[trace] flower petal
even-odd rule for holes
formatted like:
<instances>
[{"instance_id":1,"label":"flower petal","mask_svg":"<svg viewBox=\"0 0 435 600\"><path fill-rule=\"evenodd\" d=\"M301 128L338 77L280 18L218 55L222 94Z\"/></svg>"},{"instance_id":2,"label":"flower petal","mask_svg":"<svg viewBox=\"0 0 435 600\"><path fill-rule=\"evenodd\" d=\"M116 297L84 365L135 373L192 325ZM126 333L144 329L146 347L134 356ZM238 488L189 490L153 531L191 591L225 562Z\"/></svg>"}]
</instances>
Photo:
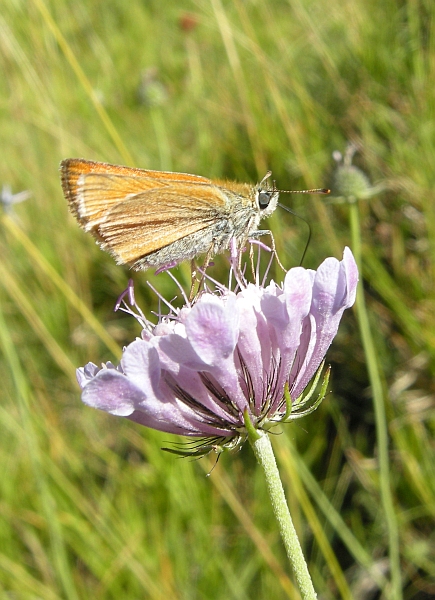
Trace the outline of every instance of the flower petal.
<instances>
[{"instance_id":1,"label":"flower petal","mask_svg":"<svg viewBox=\"0 0 435 600\"><path fill-rule=\"evenodd\" d=\"M349 247L345 247L343 255L343 259L342 263L345 273L347 284L346 286L348 293L346 305L346 308L350 308L354 304L356 297L357 286L359 278L358 268L354 257Z\"/></svg>"},{"instance_id":2,"label":"flower petal","mask_svg":"<svg viewBox=\"0 0 435 600\"><path fill-rule=\"evenodd\" d=\"M315 274L313 286L313 297L309 320L304 323L304 328L298 353L299 361L297 378L293 383L292 396L296 397L300 394L311 379L324 358L327 350L336 334L344 310L352 305L355 298L358 275L356 264L350 250L345 250L343 262L331 257L326 259L320 266Z\"/></svg>"},{"instance_id":3,"label":"flower petal","mask_svg":"<svg viewBox=\"0 0 435 600\"><path fill-rule=\"evenodd\" d=\"M155 395L157 390L161 371L159 358L157 350L150 343L140 339L137 339L128 346L124 351L121 363L125 374L147 397Z\"/></svg>"},{"instance_id":4,"label":"flower petal","mask_svg":"<svg viewBox=\"0 0 435 600\"><path fill-rule=\"evenodd\" d=\"M165 361L165 357L162 357L162 362L169 368L173 367L176 365L182 365L194 370L204 370L208 364L200 358L192 347L191 342L179 334L171 334L157 339L158 349L165 354L169 361Z\"/></svg>"},{"instance_id":5,"label":"flower petal","mask_svg":"<svg viewBox=\"0 0 435 600\"><path fill-rule=\"evenodd\" d=\"M299 323L309 313L312 299L312 288L311 279L308 271L301 267L296 267L289 270L284 281L284 296L288 315L291 322Z\"/></svg>"},{"instance_id":6,"label":"flower petal","mask_svg":"<svg viewBox=\"0 0 435 600\"><path fill-rule=\"evenodd\" d=\"M185 322L187 337L196 354L207 364L211 366L218 366L232 354L237 342L239 330L239 313L234 296L227 297L225 303L221 298L210 295L202 297L200 301L192 309Z\"/></svg>"},{"instance_id":7,"label":"flower petal","mask_svg":"<svg viewBox=\"0 0 435 600\"><path fill-rule=\"evenodd\" d=\"M266 392L268 376L274 361L273 348L273 339L274 333L262 310L262 304L265 291L251 284L245 289L241 291L237 298L239 312L243 317L240 323L240 331L237 346L240 364L239 369L243 366L249 368L249 380L245 382L244 394L253 404L253 410L256 415L260 415ZM266 301L270 309L269 299L276 300L271 294Z\"/></svg>"},{"instance_id":8,"label":"flower petal","mask_svg":"<svg viewBox=\"0 0 435 600\"><path fill-rule=\"evenodd\" d=\"M102 369L98 373L92 380L87 383L82 392L82 401L89 406L103 410L117 416L127 416L132 414L136 407L145 400L145 396L142 391L138 388L124 375L113 369Z\"/></svg>"}]
</instances>

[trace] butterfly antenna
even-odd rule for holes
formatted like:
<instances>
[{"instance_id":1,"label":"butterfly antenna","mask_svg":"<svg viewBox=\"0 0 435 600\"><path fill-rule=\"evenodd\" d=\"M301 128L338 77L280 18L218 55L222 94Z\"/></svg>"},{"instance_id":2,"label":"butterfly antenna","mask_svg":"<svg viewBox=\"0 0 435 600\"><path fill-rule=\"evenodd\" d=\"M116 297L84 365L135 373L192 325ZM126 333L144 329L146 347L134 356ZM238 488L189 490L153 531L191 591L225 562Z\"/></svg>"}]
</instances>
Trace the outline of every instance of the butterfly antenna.
<instances>
[{"instance_id":1,"label":"butterfly antenna","mask_svg":"<svg viewBox=\"0 0 435 600\"><path fill-rule=\"evenodd\" d=\"M302 194L321 194L326 195L330 194L331 189L323 188L315 188L317 189L299 190L280 190L276 189L275 191L279 192L280 193L290 193L295 194L293 193Z\"/></svg>"}]
</instances>

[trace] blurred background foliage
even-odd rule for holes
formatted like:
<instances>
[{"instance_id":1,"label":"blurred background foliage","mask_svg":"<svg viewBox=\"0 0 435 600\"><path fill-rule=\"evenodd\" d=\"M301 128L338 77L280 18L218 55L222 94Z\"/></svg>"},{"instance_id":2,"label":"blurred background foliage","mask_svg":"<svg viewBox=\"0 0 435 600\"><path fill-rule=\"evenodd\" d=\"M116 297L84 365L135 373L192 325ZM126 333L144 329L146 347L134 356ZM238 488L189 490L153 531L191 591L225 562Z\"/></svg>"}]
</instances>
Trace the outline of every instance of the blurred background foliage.
<instances>
[{"instance_id":1,"label":"blurred background foliage","mask_svg":"<svg viewBox=\"0 0 435 600\"><path fill-rule=\"evenodd\" d=\"M0 428L0 587L3 598L86 599L104 598L199 599L297 598L263 481L248 446L235 456L224 455L208 479L214 458L191 462L161 452L169 437L82 406L74 367L119 358L121 347L140 333L136 321L113 311L114 302L132 274L101 251L70 217L59 184L58 163L69 156L257 183L270 168L280 189L330 186L336 166L331 155L351 142L359 148L354 161L381 191L359 205L362 231L364 287L383 390L389 435L390 485L400 558L400 590L391 585L391 540L384 511L372 393L355 313L348 311L328 356L333 368L331 393L314 415L285 428L273 439L289 501L320 598L402 598L423 600L435 596L434 296L435 194L435 5L429 0L184 0L174 3L151 0L50 0L3 0L0 18L0 139L4 157L0 164L3 208L0 225ZM283 196L282 200L311 224L312 238L304 265L315 269L327 255L341 256L344 245L351 245L347 204L333 204L323 197ZM286 267L298 265L308 236L304 221L278 210L269 222ZM158 301L145 282L149 280L168 299L177 293L167 275L133 274L139 304L150 316ZM7 185L14 194L28 189L33 195L23 203L8 204ZM219 256L211 273L218 279L226 276L227 260ZM175 273L188 286L189 272L184 264Z\"/></svg>"}]
</instances>

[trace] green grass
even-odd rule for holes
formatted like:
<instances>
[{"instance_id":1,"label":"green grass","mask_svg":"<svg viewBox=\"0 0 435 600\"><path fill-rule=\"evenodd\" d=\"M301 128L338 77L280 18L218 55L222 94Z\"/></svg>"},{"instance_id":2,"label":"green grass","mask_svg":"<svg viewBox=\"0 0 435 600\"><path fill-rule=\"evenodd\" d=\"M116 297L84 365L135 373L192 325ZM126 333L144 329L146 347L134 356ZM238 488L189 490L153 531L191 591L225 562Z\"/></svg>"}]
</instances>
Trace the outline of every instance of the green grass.
<instances>
[{"instance_id":1,"label":"green grass","mask_svg":"<svg viewBox=\"0 0 435 600\"><path fill-rule=\"evenodd\" d=\"M318 594L323 598L400 598L422 600L435 596L435 446L434 442L435 300L435 97L435 8L430 0L351 0L203 0L166 3L159 1L5 0L0 16L0 184L11 184L14 193L29 188L34 196L0 219L0 434L0 589L2 598L85 599L137 598L191 600L298 598L259 470L248 446L234 456L224 455L209 478L205 476L214 460L181 461L159 449L171 438L82 406L73 370L89 360L97 362L118 358L121 347L140 333L134 320L112 312L113 304L131 274L106 255L75 225L62 196L57 170L60 160L69 156L257 182L269 168L281 189L327 186L334 167L331 154L351 140L361 147L355 161L375 183L383 182L385 191L360 204L364 289L374 348L368 357L363 348L355 314L348 310L327 359L333 364L331 393L314 415L288 427L273 440L291 507ZM348 206L330 204L322 197L284 196L285 202L310 222L314 234L304 266L315 268L328 255L340 257L344 245L352 245ZM281 212L270 219L282 259L288 267L298 264L307 237L304 222ZM386 416L388 480L385 473L367 363L380 372L379 389ZM134 274L137 296L148 315L157 302L145 283L149 278L167 298L175 294L167 276ZM382 592L369 592L379 566ZM153 103L143 101L145 71L153 87L146 90ZM221 278L226 260L218 259L215 274ZM180 281L188 282L188 268L177 269ZM390 509L385 502L385 488L391 492ZM391 522L397 527L398 543L391 532Z\"/></svg>"}]
</instances>

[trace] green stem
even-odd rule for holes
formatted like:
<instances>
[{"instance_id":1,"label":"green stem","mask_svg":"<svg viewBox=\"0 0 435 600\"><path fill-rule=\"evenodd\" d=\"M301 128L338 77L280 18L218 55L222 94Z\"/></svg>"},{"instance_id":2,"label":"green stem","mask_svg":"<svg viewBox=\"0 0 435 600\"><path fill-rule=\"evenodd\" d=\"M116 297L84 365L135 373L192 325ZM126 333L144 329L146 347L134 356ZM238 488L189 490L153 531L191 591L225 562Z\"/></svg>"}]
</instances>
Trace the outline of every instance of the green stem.
<instances>
[{"instance_id":1,"label":"green stem","mask_svg":"<svg viewBox=\"0 0 435 600\"><path fill-rule=\"evenodd\" d=\"M313 600L317 598L297 534L292 521L270 440L268 434L253 429L252 424L248 431L248 437L258 462L262 467L265 475L273 509L279 525L281 536L283 540L289 560L294 571L303 600Z\"/></svg>"},{"instance_id":2,"label":"green stem","mask_svg":"<svg viewBox=\"0 0 435 600\"><path fill-rule=\"evenodd\" d=\"M390 565L392 582L391 597L395 600L399 600L403 597L401 581L399 541L399 534L393 499L391 490L389 452L388 445L388 430L383 389L375 345L372 335L365 300L363 287L360 283L357 292L357 315L363 347L367 362L367 367L372 390L375 416L380 476L380 494L388 532ZM350 224L352 239L352 248L362 280L362 252L358 203L353 202L349 204L350 216Z\"/></svg>"}]
</instances>

